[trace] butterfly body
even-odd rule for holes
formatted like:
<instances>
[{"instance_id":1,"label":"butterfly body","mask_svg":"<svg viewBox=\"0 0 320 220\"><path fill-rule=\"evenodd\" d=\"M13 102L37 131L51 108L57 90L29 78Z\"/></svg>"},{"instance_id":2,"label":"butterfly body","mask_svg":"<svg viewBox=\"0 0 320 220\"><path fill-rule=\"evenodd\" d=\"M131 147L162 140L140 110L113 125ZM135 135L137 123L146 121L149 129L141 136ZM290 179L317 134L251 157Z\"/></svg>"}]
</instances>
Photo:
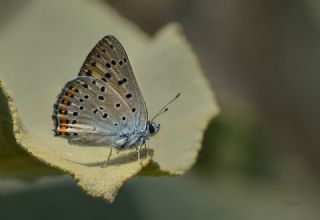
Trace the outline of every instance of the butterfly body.
<instances>
[{"instance_id":1,"label":"butterfly body","mask_svg":"<svg viewBox=\"0 0 320 220\"><path fill-rule=\"evenodd\" d=\"M152 136L157 133L160 128L160 125L153 122L148 121L146 129L145 129L142 131L137 131L139 132L134 131L133 133L129 134L124 134L120 137L122 137L121 141L119 141L119 145L115 147L117 148L123 149L130 148L136 146L140 146L146 143L146 142L150 136Z\"/></svg>"},{"instance_id":2,"label":"butterfly body","mask_svg":"<svg viewBox=\"0 0 320 220\"><path fill-rule=\"evenodd\" d=\"M126 53L119 41L114 36L107 36L100 40L97 44L90 52L81 68L78 76L65 84L56 101L52 118L54 122L54 132L56 136L59 136L67 139L69 143L82 146L109 146L117 148L119 150L135 147L141 147L152 135L156 134L160 126L152 121L148 121L148 115L146 105L134 75Z\"/></svg>"}]
</instances>

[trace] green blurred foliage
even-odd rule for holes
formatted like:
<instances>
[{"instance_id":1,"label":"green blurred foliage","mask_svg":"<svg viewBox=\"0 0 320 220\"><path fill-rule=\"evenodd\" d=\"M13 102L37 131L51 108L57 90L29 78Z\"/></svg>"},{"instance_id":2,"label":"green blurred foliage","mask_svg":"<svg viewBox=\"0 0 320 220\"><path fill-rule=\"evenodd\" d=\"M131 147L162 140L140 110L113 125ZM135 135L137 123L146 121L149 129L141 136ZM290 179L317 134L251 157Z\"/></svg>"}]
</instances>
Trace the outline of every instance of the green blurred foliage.
<instances>
[{"instance_id":1,"label":"green blurred foliage","mask_svg":"<svg viewBox=\"0 0 320 220\"><path fill-rule=\"evenodd\" d=\"M272 161L271 153L266 149L270 148L270 144L262 129L259 125L257 121L242 112L232 113L230 112L222 111L218 118L210 123L207 130L206 130L203 142L203 147L199 154L198 161L195 167L196 172L207 176L210 175L226 174L246 178L270 178L272 174L271 165Z\"/></svg>"}]
</instances>

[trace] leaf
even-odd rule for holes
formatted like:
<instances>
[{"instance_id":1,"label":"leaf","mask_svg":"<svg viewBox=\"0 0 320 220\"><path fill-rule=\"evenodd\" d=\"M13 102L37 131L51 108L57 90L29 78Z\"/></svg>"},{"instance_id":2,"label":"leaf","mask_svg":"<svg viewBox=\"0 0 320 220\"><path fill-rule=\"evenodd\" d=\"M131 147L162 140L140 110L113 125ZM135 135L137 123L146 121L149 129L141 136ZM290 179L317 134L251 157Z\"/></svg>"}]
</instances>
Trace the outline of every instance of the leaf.
<instances>
[{"instance_id":1,"label":"leaf","mask_svg":"<svg viewBox=\"0 0 320 220\"><path fill-rule=\"evenodd\" d=\"M169 99L174 97L179 92L183 93L179 99L169 107L170 111L158 119L162 126L159 134L150 140L150 144L155 151L154 162L158 163L160 170L173 174L182 174L187 170L195 163L199 149L200 149L204 130L212 117L217 115L219 110L212 92L200 68L196 58L189 44L185 39L178 24L171 24L162 29L158 34L145 52L138 61L136 67L136 72L141 74L141 84L142 90L149 108L149 115L155 114Z\"/></svg>"},{"instance_id":2,"label":"leaf","mask_svg":"<svg viewBox=\"0 0 320 220\"><path fill-rule=\"evenodd\" d=\"M34 1L21 12L2 32L0 59L0 78L5 86L1 85L8 103L13 122L13 128L16 141L20 145L32 155L52 166L60 169L74 176L80 186L89 194L96 197L102 197L106 200L112 202L118 190L126 180L138 173L152 159L144 154L141 165L137 161L135 151L127 151L112 155L111 164L103 169L98 166L106 160L110 148L98 147L81 147L69 145L66 140L53 137L51 115L56 96L66 81L76 76L78 70L86 55L95 43L106 34L113 34L122 42L128 54L139 84L147 102L149 114L153 114L178 92L182 92L182 97L168 108L171 110L159 118L162 127L160 133L150 140L150 147L154 149L153 164L143 171L144 175L155 175L157 171L167 174L182 174L194 164L200 147L204 129L211 118L218 113L218 108L213 95L190 47L181 33L179 26L174 24L168 26L163 29L152 39L147 36L135 26L122 18L110 8L95 2L75 1L53 1L45 0L43 1Z\"/></svg>"},{"instance_id":3,"label":"leaf","mask_svg":"<svg viewBox=\"0 0 320 220\"><path fill-rule=\"evenodd\" d=\"M14 137L12 120L7 103L6 97L8 97L8 94L4 95L4 92L1 88L1 80L0 83L0 142L0 176L3 178L11 178L13 177L29 181L32 181L44 175L53 175L62 174L58 170L48 166L36 159L37 158L32 157L17 144Z\"/></svg>"}]
</instances>

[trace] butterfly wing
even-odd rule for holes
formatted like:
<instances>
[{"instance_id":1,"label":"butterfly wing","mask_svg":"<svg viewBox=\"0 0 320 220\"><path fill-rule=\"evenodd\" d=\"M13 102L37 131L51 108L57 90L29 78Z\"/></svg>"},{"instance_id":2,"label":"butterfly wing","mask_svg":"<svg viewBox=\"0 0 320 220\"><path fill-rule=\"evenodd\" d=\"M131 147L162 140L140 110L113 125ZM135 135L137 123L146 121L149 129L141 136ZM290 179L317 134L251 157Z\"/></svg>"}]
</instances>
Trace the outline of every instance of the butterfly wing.
<instances>
[{"instance_id":1,"label":"butterfly wing","mask_svg":"<svg viewBox=\"0 0 320 220\"><path fill-rule=\"evenodd\" d=\"M133 114L135 127L137 131L144 131L148 120L147 110L144 99L140 90L132 69L127 55L121 43L113 36L106 36L101 40L100 40L88 55L80 71L79 76L91 76L99 80L105 81L118 93L121 98L125 100Z\"/></svg>"},{"instance_id":2,"label":"butterfly wing","mask_svg":"<svg viewBox=\"0 0 320 220\"><path fill-rule=\"evenodd\" d=\"M54 112L53 117L55 129L54 130L56 135L59 136L66 137L71 144L84 145L96 145L94 146L105 145L120 146L123 144L121 138L122 134L130 133L134 131L134 124L129 122L134 121L133 115L130 111L129 107L123 99L107 84L101 82L92 77L77 77L67 83L61 92L54 107Z\"/></svg>"},{"instance_id":3,"label":"butterfly wing","mask_svg":"<svg viewBox=\"0 0 320 220\"><path fill-rule=\"evenodd\" d=\"M84 145L105 145L122 146L121 134L136 134L146 129L147 119L147 111L145 103L135 78L127 56L121 44L112 36L106 36L94 47L87 57L80 71L79 76L66 84L59 95L55 105L53 117L55 129L55 134L67 138L71 144Z\"/></svg>"}]
</instances>

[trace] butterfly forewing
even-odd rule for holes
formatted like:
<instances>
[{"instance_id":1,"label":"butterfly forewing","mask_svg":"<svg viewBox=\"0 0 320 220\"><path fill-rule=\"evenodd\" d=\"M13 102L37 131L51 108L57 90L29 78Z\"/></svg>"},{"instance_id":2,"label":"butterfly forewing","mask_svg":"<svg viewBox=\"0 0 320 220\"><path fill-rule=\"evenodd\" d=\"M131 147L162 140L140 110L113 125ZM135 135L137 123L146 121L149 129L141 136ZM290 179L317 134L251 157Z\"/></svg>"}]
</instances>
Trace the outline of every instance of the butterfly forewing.
<instances>
[{"instance_id":1,"label":"butterfly forewing","mask_svg":"<svg viewBox=\"0 0 320 220\"><path fill-rule=\"evenodd\" d=\"M143 96L142 95L134 75L127 55L124 49L118 40L112 36L106 36L96 44L96 45L88 55L79 73L80 76L91 76L110 85L121 98L127 103L130 108L130 110L134 116L134 123L137 130L142 131L146 128L147 120L147 111Z\"/></svg>"}]
</instances>

